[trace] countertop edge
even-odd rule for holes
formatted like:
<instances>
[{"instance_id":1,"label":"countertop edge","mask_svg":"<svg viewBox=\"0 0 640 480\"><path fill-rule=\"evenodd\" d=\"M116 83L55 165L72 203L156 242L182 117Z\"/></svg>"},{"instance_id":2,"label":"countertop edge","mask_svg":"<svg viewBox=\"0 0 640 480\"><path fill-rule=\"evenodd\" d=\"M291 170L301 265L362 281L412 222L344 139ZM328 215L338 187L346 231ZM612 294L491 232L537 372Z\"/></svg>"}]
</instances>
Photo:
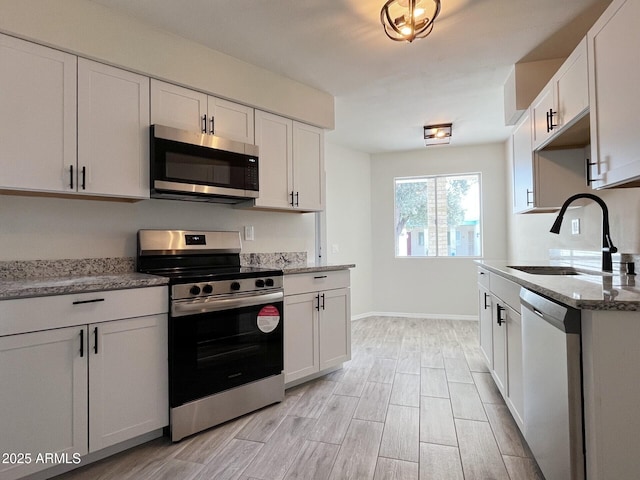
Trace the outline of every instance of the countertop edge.
<instances>
[{"instance_id":1,"label":"countertop edge","mask_svg":"<svg viewBox=\"0 0 640 480\"><path fill-rule=\"evenodd\" d=\"M17 280L0 280L0 301L6 300L21 299L50 296L87 293L105 291L166 286L169 282L169 278L133 272L131 273L80 276L21 279Z\"/></svg>"},{"instance_id":2,"label":"countertop edge","mask_svg":"<svg viewBox=\"0 0 640 480\"><path fill-rule=\"evenodd\" d=\"M545 287L539 283L522 278L530 275L525 273L515 275L511 273L503 267L495 265L496 262L481 260L474 261L478 266L497 274L529 290L568 306L582 310L613 311L640 311L640 295L637 300L629 300L625 301L621 300L608 301L604 299L579 299L568 296L551 289Z\"/></svg>"},{"instance_id":3,"label":"countertop edge","mask_svg":"<svg viewBox=\"0 0 640 480\"><path fill-rule=\"evenodd\" d=\"M337 264L335 265L318 265L296 266L295 265L282 267L283 273L285 275L329 271L347 270L348 269L354 268L357 266L354 264Z\"/></svg>"}]
</instances>

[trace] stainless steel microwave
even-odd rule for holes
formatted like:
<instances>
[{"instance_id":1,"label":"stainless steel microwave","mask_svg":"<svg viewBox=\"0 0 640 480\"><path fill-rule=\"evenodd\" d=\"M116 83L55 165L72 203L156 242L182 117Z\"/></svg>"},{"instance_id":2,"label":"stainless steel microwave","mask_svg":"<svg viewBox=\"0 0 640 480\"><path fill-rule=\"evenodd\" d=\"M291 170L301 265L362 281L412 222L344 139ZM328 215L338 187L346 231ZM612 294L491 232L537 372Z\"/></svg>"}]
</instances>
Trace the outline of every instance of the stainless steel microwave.
<instances>
[{"instance_id":1,"label":"stainless steel microwave","mask_svg":"<svg viewBox=\"0 0 640 480\"><path fill-rule=\"evenodd\" d=\"M151 125L150 170L150 197L155 198L163 198L196 201L205 201L223 203L238 203L257 198L259 194L259 159L257 146L234 141L212 135L182 130L160 125Z\"/></svg>"}]
</instances>

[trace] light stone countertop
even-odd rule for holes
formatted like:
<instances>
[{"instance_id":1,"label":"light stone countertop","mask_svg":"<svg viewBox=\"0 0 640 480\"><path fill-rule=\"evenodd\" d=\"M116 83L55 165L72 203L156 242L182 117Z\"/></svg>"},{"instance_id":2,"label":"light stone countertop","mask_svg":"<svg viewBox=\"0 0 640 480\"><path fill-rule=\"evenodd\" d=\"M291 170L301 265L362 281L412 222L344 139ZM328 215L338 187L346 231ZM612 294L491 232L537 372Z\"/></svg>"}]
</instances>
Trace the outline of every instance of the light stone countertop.
<instances>
[{"instance_id":1,"label":"light stone countertop","mask_svg":"<svg viewBox=\"0 0 640 480\"><path fill-rule=\"evenodd\" d=\"M13 261L0 262L0 300L83 293L89 292L158 286L169 284L168 278L134 272L135 259L130 257L116 258L69 259L57 260ZM248 254L244 259L246 264L281 269L286 274L306 273L349 269L354 268L356 264L319 264L306 262L306 254L296 252L286 253Z\"/></svg>"},{"instance_id":2,"label":"light stone countertop","mask_svg":"<svg viewBox=\"0 0 640 480\"><path fill-rule=\"evenodd\" d=\"M41 278L9 279L0 279L0 300L83 293L89 292L149 287L166 285L170 279L163 277L132 272L130 273L104 274L79 276L68 276Z\"/></svg>"},{"instance_id":3,"label":"light stone countertop","mask_svg":"<svg viewBox=\"0 0 640 480\"><path fill-rule=\"evenodd\" d=\"M640 277L623 275L616 273L612 274L586 270L576 269L583 272L578 275L543 275L527 273L510 267L513 266L548 266L553 264L546 262L514 262L487 260L476 260L477 264L492 272L500 275L530 290L569 306L579 309L588 310L640 311Z\"/></svg>"},{"instance_id":4,"label":"light stone countertop","mask_svg":"<svg viewBox=\"0 0 640 480\"><path fill-rule=\"evenodd\" d=\"M305 264L294 264L277 267L282 269L285 275L291 274L308 273L328 271L334 271L355 268L356 264L324 264L309 263Z\"/></svg>"}]
</instances>

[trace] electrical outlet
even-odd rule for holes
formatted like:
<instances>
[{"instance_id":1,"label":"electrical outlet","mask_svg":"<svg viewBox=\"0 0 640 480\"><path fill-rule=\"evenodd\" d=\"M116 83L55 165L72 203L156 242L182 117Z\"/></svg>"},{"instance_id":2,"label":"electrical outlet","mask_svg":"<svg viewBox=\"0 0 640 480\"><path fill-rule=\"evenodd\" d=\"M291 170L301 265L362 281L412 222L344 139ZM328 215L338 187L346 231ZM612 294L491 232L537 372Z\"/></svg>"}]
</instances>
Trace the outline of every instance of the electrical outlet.
<instances>
[{"instance_id":1,"label":"electrical outlet","mask_svg":"<svg viewBox=\"0 0 640 480\"><path fill-rule=\"evenodd\" d=\"M337 244L332 244L332 254L338 254L339 252L339 245Z\"/></svg>"},{"instance_id":2,"label":"electrical outlet","mask_svg":"<svg viewBox=\"0 0 640 480\"><path fill-rule=\"evenodd\" d=\"M574 219L572 219L571 225L571 229L572 235L579 235L580 233L580 219L578 218Z\"/></svg>"},{"instance_id":3,"label":"electrical outlet","mask_svg":"<svg viewBox=\"0 0 640 480\"><path fill-rule=\"evenodd\" d=\"M246 225L248 226L244 226L244 233L245 241L253 241L255 240L254 231L254 227L251 225Z\"/></svg>"}]
</instances>

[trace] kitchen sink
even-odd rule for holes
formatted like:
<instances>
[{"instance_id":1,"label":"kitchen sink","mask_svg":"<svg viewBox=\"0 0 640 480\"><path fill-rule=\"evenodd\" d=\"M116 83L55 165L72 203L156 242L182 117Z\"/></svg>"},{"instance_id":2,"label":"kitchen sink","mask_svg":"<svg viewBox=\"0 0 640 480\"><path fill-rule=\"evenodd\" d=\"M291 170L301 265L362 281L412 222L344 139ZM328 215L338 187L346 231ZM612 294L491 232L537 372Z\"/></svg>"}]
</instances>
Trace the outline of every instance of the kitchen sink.
<instances>
[{"instance_id":1,"label":"kitchen sink","mask_svg":"<svg viewBox=\"0 0 640 480\"><path fill-rule=\"evenodd\" d=\"M509 267L529 274L540 275L578 275L586 273L569 266L509 266ZM588 272L591 273L596 273L594 272Z\"/></svg>"}]
</instances>

